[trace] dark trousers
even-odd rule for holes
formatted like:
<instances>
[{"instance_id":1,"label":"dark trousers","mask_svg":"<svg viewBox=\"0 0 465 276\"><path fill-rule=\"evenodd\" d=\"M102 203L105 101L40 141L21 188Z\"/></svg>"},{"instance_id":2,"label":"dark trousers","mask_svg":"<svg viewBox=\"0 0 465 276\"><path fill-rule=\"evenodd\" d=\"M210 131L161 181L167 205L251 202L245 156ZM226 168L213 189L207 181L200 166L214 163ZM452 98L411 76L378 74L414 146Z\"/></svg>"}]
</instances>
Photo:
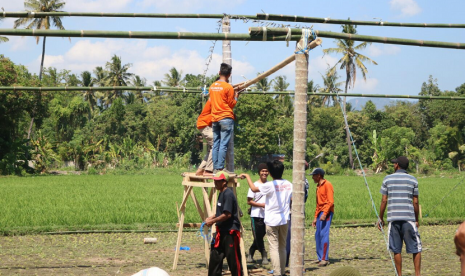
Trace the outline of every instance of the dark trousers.
<instances>
[{"instance_id":1,"label":"dark trousers","mask_svg":"<svg viewBox=\"0 0 465 276\"><path fill-rule=\"evenodd\" d=\"M252 244L249 250L250 255L253 257L255 251L257 250L261 253L266 250L265 249L264 241L264 237L266 234L266 226L264 222L264 218L260 218L252 217L251 220L252 231L254 239Z\"/></svg>"},{"instance_id":2,"label":"dark trousers","mask_svg":"<svg viewBox=\"0 0 465 276\"><path fill-rule=\"evenodd\" d=\"M208 271L208 276L218 276L222 275L223 261L225 257L226 259L232 276L242 276L243 274L242 270L241 255L239 242L239 238L236 234L223 233L223 231L220 235L219 247L215 248L212 246L211 250L209 266Z\"/></svg>"}]
</instances>

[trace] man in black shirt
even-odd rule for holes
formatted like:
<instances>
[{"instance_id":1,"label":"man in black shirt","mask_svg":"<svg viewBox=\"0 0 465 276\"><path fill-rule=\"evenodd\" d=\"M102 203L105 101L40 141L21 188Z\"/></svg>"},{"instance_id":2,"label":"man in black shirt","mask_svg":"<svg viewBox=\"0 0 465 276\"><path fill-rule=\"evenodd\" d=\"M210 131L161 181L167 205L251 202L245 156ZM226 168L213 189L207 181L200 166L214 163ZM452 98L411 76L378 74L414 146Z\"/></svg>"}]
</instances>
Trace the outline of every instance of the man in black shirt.
<instances>
[{"instance_id":1,"label":"man in black shirt","mask_svg":"<svg viewBox=\"0 0 465 276\"><path fill-rule=\"evenodd\" d=\"M218 202L216 208L216 214L206 219L205 222L209 227L216 223L216 235L215 239L212 243L208 272L208 276L218 276L222 274L223 261L226 257L228 265L233 276L242 276L243 274L242 270L240 246L240 223L237 215L238 207L236 198L232 190L227 188L227 184L229 180L229 176L225 171L220 171L213 176L215 187L220 193L218 197Z\"/></svg>"}]
</instances>

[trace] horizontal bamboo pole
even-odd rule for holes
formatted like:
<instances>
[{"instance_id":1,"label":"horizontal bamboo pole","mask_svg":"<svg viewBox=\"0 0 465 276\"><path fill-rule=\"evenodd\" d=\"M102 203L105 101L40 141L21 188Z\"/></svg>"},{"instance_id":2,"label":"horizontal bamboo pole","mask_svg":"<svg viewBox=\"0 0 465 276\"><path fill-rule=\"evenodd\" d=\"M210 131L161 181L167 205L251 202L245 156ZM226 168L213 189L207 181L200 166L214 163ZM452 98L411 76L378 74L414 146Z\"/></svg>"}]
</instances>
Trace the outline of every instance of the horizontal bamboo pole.
<instances>
[{"instance_id":1,"label":"horizontal bamboo pole","mask_svg":"<svg viewBox=\"0 0 465 276\"><path fill-rule=\"evenodd\" d=\"M233 19L237 18L241 18L253 20L274 21L280 21L306 23L340 24L366 25L371 26L407 27L436 28L465 28L465 24L430 23L410 23L394 22L372 21L349 20L312 17L289 15L265 14L257 14L256 16L250 15L226 15ZM155 13L131 13L79 12L8 12L4 11L0 12L0 16L12 18L23 18L27 17L34 18L41 18L49 16L72 17L109 17L132 18L186 18L219 19L223 18L226 14L177 14Z\"/></svg>"},{"instance_id":2,"label":"horizontal bamboo pole","mask_svg":"<svg viewBox=\"0 0 465 276\"><path fill-rule=\"evenodd\" d=\"M118 38L141 39L174 39L197 40L223 40L246 41L263 41L262 36L252 36L248 34L230 33L205 33L183 32L158 32L136 31L112 31L90 30L64 30L20 29L0 29L0 36L31 36L62 37L84 37L107 38ZM286 40L286 36L280 36L268 35L266 41L282 41ZM291 40L296 41L300 40L301 35L291 36Z\"/></svg>"},{"instance_id":3,"label":"horizontal bamboo pole","mask_svg":"<svg viewBox=\"0 0 465 276\"><path fill-rule=\"evenodd\" d=\"M442 42L438 41L432 41L418 40L398 38L384 37L363 35L340 33L336 32L322 31L315 30L316 35L321 37L362 41L389 44L407 45L414 46L431 47L442 48L465 49L465 43ZM266 36L273 35L271 36L283 35L287 35L289 28L266 28ZM263 27L252 27L248 29L251 36L257 36L262 37L264 34ZM290 28L292 37L302 34L302 29Z\"/></svg>"},{"instance_id":4,"label":"horizontal bamboo pole","mask_svg":"<svg viewBox=\"0 0 465 276\"><path fill-rule=\"evenodd\" d=\"M171 32L112 31L76 30L57 30L13 29L0 29L0 36L36 36L59 37L87 37L145 39L174 39L197 40L223 40L246 41L282 41L286 40L286 35L282 35L285 31L287 35L287 28L267 28L267 35L263 38L263 30L259 27L249 29L250 34L212 33ZM348 34L315 30L316 34L322 37L346 39L360 41L376 42L381 43L442 48L465 49L465 43L456 43L418 40L359 35ZM290 35L290 40L297 41L301 39L301 35ZM302 33L301 29L291 29L291 32L298 33Z\"/></svg>"},{"instance_id":5,"label":"horizontal bamboo pole","mask_svg":"<svg viewBox=\"0 0 465 276\"><path fill-rule=\"evenodd\" d=\"M341 19L322 18L316 17L295 16L289 15L266 14L259 14L258 13L256 17L260 20L281 21L291 22L310 23L337 24L365 25L368 26L378 26L401 27L410 27L433 28L465 28L465 24L457 24L435 23L406 23L396 22L374 21L347 20Z\"/></svg>"},{"instance_id":6,"label":"horizontal bamboo pole","mask_svg":"<svg viewBox=\"0 0 465 276\"><path fill-rule=\"evenodd\" d=\"M199 88L192 88L190 87L185 89L177 87L160 87L155 90L152 86L144 87L131 87L120 86L116 87L0 87L0 91L111 91L115 90L120 91L146 91L170 93L190 93L199 94L203 92L203 89ZM380 98L410 99L447 100L465 100L465 97L439 96L424 96L404 95L382 94L365 94L349 93L345 94L325 93L314 93L310 92L306 94L312 96L324 96L357 97ZM243 95L294 95L294 91L291 90L287 91L271 91L265 92L253 91L241 93Z\"/></svg>"}]
</instances>

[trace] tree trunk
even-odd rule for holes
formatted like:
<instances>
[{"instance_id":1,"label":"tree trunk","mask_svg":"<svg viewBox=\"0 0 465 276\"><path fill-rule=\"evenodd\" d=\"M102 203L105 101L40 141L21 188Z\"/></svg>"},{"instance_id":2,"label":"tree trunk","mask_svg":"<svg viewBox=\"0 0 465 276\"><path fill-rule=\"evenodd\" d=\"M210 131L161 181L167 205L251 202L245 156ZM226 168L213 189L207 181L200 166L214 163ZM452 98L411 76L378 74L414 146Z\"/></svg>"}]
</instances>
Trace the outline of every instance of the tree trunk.
<instances>
[{"instance_id":1,"label":"tree trunk","mask_svg":"<svg viewBox=\"0 0 465 276\"><path fill-rule=\"evenodd\" d=\"M296 54L296 77L295 88L294 111L294 138L293 161L293 181L292 216L291 239L290 273L294 276L298 276L303 275L304 263L304 238L305 230L304 197L305 158L306 154L307 120L307 97L308 75L308 54ZM304 43L302 39L300 43Z\"/></svg>"},{"instance_id":2,"label":"tree trunk","mask_svg":"<svg viewBox=\"0 0 465 276\"><path fill-rule=\"evenodd\" d=\"M231 135L231 138L228 146L228 150L226 156L226 169L231 172L234 172L234 135ZM232 66L231 47L231 42L228 40L224 40L223 43L223 62ZM229 17L224 17L222 23L222 29L223 33L230 33L230 21ZM232 77L230 77L229 82L232 83Z\"/></svg>"},{"instance_id":3,"label":"tree trunk","mask_svg":"<svg viewBox=\"0 0 465 276\"><path fill-rule=\"evenodd\" d=\"M39 77L40 82L42 79L43 67L45 52L46 38L44 35L43 42L43 46L41 62ZM31 119L30 125L28 130L27 139L30 139L31 134L33 126L34 120L34 110L32 110Z\"/></svg>"},{"instance_id":4,"label":"tree trunk","mask_svg":"<svg viewBox=\"0 0 465 276\"><path fill-rule=\"evenodd\" d=\"M352 152L352 144L350 139L350 135L349 131L348 126L345 126L346 136L346 141L348 146L349 154L349 158L350 166L353 171L354 168L354 164ZM344 114L347 114L346 107L346 97L343 97L343 106ZM349 76L347 76L345 90L345 94L347 94L348 86L348 84L350 80Z\"/></svg>"},{"instance_id":5,"label":"tree trunk","mask_svg":"<svg viewBox=\"0 0 465 276\"><path fill-rule=\"evenodd\" d=\"M42 79L43 68L45 52L46 38L46 36L44 36L43 41L43 46L41 62L39 77L40 82Z\"/></svg>"}]
</instances>

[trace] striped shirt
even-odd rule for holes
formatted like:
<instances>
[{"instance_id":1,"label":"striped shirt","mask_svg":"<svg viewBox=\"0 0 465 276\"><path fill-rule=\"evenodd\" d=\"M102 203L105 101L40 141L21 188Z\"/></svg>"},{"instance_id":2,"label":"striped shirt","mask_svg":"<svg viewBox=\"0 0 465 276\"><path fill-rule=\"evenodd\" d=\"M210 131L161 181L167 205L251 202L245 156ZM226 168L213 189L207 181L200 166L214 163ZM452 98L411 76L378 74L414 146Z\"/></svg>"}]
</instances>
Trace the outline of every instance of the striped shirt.
<instances>
[{"instance_id":1,"label":"striped shirt","mask_svg":"<svg viewBox=\"0 0 465 276\"><path fill-rule=\"evenodd\" d=\"M416 178L408 174L405 170L399 169L394 173L385 177L383 181L380 193L388 196L388 204L387 221L415 221L415 216L413 204L413 196L419 196L418 187L418 182Z\"/></svg>"}]
</instances>

